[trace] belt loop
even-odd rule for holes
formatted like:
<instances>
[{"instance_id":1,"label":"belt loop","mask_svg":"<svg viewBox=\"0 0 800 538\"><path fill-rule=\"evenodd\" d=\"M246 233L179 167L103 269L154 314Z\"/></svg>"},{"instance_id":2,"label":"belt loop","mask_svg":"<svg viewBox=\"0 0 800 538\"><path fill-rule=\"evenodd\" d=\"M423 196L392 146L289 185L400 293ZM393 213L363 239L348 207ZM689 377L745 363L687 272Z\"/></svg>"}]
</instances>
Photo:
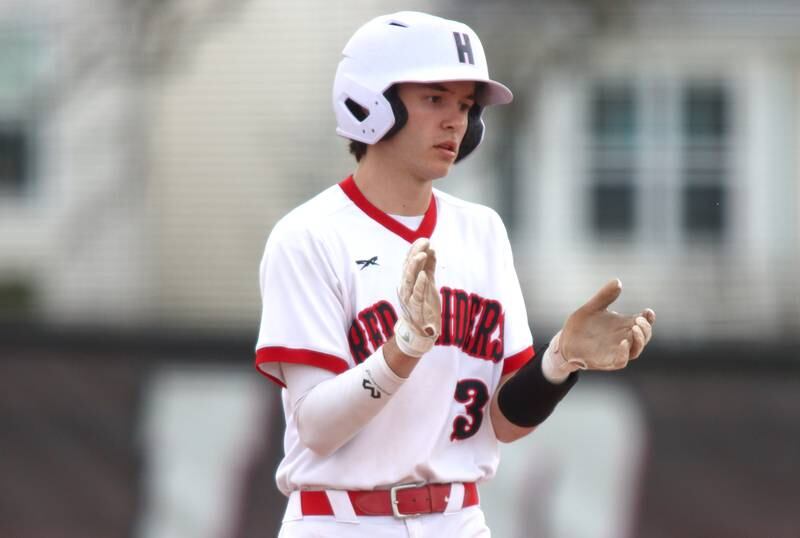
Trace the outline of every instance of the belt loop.
<instances>
[{"instance_id":1,"label":"belt loop","mask_svg":"<svg viewBox=\"0 0 800 538\"><path fill-rule=\"evenodd\" d=\"M283 520L283 522L294 521L303 519L300 496L301 496L301 492L296 490L291 492L288 500L287 507Z\"/></svg>"},{"instance_id":2,"label":"belt loop","mask_svg":"<svg viewBox=\"0 0 800 538\"><path fill-rule=\"evenodd\" d=\"M463 507L464 495L464 485L461 483L452 483L448 497L447 505L443 514L448 514L460 511Z\"/></svg>"},{"instance_id":3,"label":"belt loop","mask_svg":"<svg viewBox=\"0 0 800 538\"><path fill-rule=\"evenodd\" d=\"M334 516L337 522L346 523L357 523L359 522L347 492L343 490L325 490L326 495L330 504Z\"/></svg>"}]
</instances>

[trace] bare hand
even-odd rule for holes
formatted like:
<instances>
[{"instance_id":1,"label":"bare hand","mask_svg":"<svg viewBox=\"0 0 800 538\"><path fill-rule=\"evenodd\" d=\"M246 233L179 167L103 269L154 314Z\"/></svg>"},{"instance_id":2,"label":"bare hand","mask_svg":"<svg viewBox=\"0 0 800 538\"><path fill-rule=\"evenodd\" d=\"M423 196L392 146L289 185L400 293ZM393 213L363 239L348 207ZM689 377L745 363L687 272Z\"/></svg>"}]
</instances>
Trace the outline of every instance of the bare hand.
<instances>
[{"instance_id":1,"label":"bare hand","mask_svg":"<svg viewBox=\"0 0 800 538\"><path fill-rule=\"evenodd\" d=\"M623 315L607 309L619 296L622 289L620 280L616 279L606 284L586 303L569 316L561 332L559 343L560 353L567 362L579 364L581 368L596 370L617 370L625 367L629 361L638 358L652 337L652 326L655 321L655 312L648 308L635 315Z\"/></svg>"}]
</instances>

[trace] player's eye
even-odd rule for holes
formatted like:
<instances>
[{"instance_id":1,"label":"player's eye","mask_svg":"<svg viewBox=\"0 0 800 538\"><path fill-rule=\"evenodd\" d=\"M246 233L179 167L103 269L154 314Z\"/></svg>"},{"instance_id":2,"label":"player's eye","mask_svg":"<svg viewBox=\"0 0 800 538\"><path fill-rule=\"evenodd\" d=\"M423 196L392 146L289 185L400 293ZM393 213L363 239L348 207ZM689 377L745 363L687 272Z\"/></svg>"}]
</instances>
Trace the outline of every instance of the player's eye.
<instances>
[{"instance_id":1,"label":"player's eye","mask_svg":"<svg viewBox=\"0 0 800 538\"><path fill-rule=\"evenodd\" d=\"M472 106L471 103L461 102L459 106L461 112L465 112L469 110L471 107Z\"/></svg>"},{"instance_id":2,"label":"player's eye","mask_svg":"<svg viewBox=\"0 0 800 538\"><path fill-rule=\"evenodd\" d=\"M434 104L439 104L437 103L441 102L442 97L439 95L430 95L425 98L429 101Z\"/></svg>"}]
</instances>

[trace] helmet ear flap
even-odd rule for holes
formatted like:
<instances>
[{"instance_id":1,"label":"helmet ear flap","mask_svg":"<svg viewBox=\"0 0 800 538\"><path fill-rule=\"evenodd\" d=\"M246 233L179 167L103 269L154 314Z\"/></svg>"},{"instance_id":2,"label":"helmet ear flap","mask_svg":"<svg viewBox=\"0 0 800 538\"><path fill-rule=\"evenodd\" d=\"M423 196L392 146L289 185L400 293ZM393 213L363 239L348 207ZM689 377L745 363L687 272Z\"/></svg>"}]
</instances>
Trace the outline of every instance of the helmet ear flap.
<instances>
[{"instance_id":1,"label":"helmet ear flap","mask_svg":"<svg viewBox=\"0 0 800 538\"><path fill-rule=\"evenodd\" d=\"M481 117L482 111L482 107L475 103L470 109L468 115L468 122L466 131L459 147L459 151L455 161L457 163L468 155L479 145L483 138L485 125Z\"/></svg>"},{"instance_id":2,"label":"helmet ear flap","mask_svg":"<svg viewBox=\"0 0 800 538\"><path fill-rule=\"evenodd\" d=\"M396 83L387 89L383 94L389 103L391 107L394 117L394 124L380 140L387 140L393 136L406 124L408 117L408 113L406 108L398 94L398 87Z\"/></svg>"},{"instance_id":3,"label":"helmet ear flap","mask_svg":"<svg viewBox=\"0 0 800 538\"><path fill-rule=\"evenodd\" d=\"M470 109L468 113L468 122L466 131L460 145L458 154L454 162L458 162L467 156L481 143L484 133L485 125L481 117L483 108L479 104L474 104ZM394 122L392 126L380 140L387 140L393 136L407 123L408 117L408 113L406 108L398 94L398 87L395 83L382 94L390 105L394 118Z\"/></svg>"}]
</instances>

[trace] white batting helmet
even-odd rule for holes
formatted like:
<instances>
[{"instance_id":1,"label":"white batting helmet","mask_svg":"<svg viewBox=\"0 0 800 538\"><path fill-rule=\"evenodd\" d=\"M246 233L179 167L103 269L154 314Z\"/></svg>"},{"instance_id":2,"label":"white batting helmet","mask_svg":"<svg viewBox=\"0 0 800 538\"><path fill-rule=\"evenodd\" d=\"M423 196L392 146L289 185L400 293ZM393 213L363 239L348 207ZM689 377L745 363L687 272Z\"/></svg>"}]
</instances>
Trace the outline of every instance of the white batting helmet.
<instances>
[{"instance_id":1,"label":"white batting helmet","mask_svg":"<svg viewBox=\"0 0 800 538\"><path fill-rule=\"evenodd\" d=\"M483 125L480 115L482 108L489 105L510 103L513 98L511 91L502 84L490 79L485 54L480 40L473 30L462 23L419 12L404 11L374 18L358 29L345 46L336 72L333 89L333 105L337 121L337 135L368 144L378 143L395 125L392 135L405 122L405 109L397 98L393 104L385 94L395 83L414 82L474 81L483 83L470 116L470 124L462 146L458 159L462 158L476 147L482 139ZM397 118L398 104L401 109L401 118Z\"/></svg>"}]
</instances>

